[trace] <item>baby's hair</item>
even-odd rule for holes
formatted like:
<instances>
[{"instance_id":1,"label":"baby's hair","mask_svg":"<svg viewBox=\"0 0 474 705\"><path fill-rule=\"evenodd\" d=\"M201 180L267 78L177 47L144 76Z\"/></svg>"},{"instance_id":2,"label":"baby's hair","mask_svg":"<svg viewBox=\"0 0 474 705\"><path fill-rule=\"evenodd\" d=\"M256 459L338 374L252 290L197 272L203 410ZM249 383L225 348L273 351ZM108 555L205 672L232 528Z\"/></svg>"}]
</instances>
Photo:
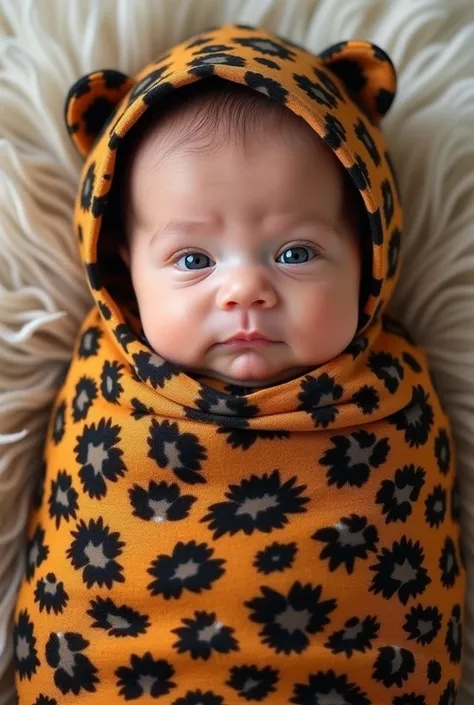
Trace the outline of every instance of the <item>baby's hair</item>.
<instances>
[{"instance_id":1,"label":"baby's hair","mask_svg":"<svg viewBox=\"0 0 474 705\"><path fill-rule=\"evenodd\" d=\"M269 124L276 128L282 140L293 146L298 139L307 144L318 137L303 120L288 109L265 95L246 86L214 77L210 77L180 88L156 105L152 105L124 138L118 149L111 194L107 211L107 228L112 228L113 238L118 246L128 242L128 232L135 216L129 193L128 180L134 156L152 131L158 126L163 126L162 152L159 159L163 160L176 148L189 153L202 153L217 152L227 145L237 144L247 150L264 142L268 135L275 140L275 130L268 130ZM346 171L341 165L345 201L349 209L350 215L360 235L362 265L361 288L361 303L367 297L372 265L372 249L365 208L359 193Z\"/></svg>"}]
</instances>

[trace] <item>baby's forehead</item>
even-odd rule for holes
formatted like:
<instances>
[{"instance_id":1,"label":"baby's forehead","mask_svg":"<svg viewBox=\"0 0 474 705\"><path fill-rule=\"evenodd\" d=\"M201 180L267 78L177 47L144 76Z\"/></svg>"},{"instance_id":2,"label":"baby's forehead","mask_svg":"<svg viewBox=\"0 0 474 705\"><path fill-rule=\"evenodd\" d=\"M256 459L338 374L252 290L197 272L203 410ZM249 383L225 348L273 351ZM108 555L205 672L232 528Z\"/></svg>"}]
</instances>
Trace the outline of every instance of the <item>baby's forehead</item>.
<instances>
[{"instance_id":1,"label":"baby's forehead","mask_svg":"<svg viewBox=\"0 0 474 705\"><path fill-rule=\"evenodd\" d=\"M218 124L209 124L205 130L193 130L194 124L191 117L183 113L181 122L163 123L158 119L151 126L144 139L137 144L127 166L129 183L139 198L143 184L162 183L178 174L188 178L196 174L207 175L212 181L220 175L227 180L229 169L238 171L243 175L260 171L267 184L277 181L286 182L285 173L300 178L304 174L318 181L322 172L336 185L342 180L345 169L335 155L317 134L301 120L277 125L271 120L260 125L253 131L244 135L238 132L233 134Z\"/></svg>"},{"instance_id":2,"label":"baby's forehead","mask_svg":"<svg viewBox=\"0 0 474 705\"><path fill-rule=\"evenodd\" d=\"M151 207L147 201L155 183L165 183L169 191L167 162L188 174L188 167L202 164L208 155L217 155L218 159L214 161L218 174L231 164L231 150L240 149L253 160L253 166L257 169L259 155L269 147L274 156L272 163L277 177L279 172L284 183L284 171L278 172L278 158L280 147L287 161L289 155L298 165L297 172L315 176L315 167L319 175L324 172L326 181L342 192L344 201L350 197L346 190L354 190L346 171L333 152L306 122L287 108L257 91L226 81L220 81L220 85L196 86L178 89L173 99L164 104L151 106L137 123L119 148L116 172L122 212L135 223L141 221L140 211Z\"/></svg>"}]
</instances>

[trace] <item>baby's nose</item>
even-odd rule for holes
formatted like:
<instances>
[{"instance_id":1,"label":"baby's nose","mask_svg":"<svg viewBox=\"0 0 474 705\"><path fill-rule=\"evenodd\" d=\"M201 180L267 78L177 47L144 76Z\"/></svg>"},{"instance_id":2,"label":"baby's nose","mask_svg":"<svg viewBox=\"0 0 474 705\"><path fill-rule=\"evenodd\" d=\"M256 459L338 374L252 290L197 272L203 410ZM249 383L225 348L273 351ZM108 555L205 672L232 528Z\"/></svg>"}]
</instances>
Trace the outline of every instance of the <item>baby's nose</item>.
<instances>
[{"instance_id":1,"label":"baby's nose","mask_svg":"<svg viewBox=\"0 0 474 705\"><path fill-rule=\"evenodd\" d=\"M239 267L236 271L228 275L219 290L217 300L218 306L223 309L229 309L237 307L248 308L255 306L262 308L272 308L277 302L277 294L274 287L268 277L263 274L260 268L254 267Z\"/></svg>"}]
</instances>

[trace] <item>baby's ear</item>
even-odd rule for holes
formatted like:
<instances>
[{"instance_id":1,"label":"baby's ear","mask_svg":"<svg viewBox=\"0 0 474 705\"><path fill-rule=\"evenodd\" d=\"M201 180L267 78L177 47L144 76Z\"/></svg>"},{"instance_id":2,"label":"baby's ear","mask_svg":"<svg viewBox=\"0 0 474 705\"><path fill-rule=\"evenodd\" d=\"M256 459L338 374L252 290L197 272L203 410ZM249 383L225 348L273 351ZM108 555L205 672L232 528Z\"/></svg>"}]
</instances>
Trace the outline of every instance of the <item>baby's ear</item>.
<instances>
[{"instance_id":1,"label":"baby's ear","mask_svg":"<svg viewBox=\"0 0 474 705\"><path fill-rule=\"evenodd\" d=\"M130 254L129 249L127 245L123 244L119 246L119 253L121 258L124 262L129 270L130 268Z\"/></svg>"},{"instance_id":2,"label":"baby's ear","mask_svg":"<svg viewBox=\"0 0 474 705\"><path fill-rule=\"evenodd\" d=\"M89 73L76 81L69 90L65 101L64 114L66 125L72 140L79 152L83 157L87 155L96 139L112 117L116 106L136 82L118 70L107 69Z\"/></svg>"},{"instance_id":3,"label":"baby's ear","mask_svg":"<svg viewBox=\"0 0 474 705\"><path fill-rule=\"evenodd\" d=\"M397 84L397 77L395 68L389 56L379 47L367 41L359 40L348 40L331 46L320 54L323 65L338 77L342 82L351 98L367 113L374 123L378 124L389 109L395 97Z\"/></svg>"}]
</instances>

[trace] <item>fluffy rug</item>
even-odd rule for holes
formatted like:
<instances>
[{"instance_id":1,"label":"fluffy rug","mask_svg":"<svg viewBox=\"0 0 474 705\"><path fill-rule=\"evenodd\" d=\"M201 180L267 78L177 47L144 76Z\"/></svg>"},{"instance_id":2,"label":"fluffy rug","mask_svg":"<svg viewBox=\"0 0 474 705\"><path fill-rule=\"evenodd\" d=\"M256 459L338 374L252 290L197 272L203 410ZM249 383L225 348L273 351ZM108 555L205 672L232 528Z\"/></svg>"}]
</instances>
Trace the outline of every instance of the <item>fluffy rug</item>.
<instances>
[{"instance_id":1,"label":"fluffy rug","mask_svg":"<svg viewBox=\"0 0 474 705\"><path fill-rule=\"evenodd\" d=\"M307 0L43 0L0 1L0 387L0 705L14 703L11 667L11 612L23 567L24 533L30 495L39 471L41 446L49 409L68 363L77 329L91 303L71 230L72 206L81 163L63 127L63 102L68 89L77 77L94 69L115 68L132 74L170 45L213 25L233 21L263 25L317 52L338 40L356 37L371 40L387 50L399 71L399 94L385 124L404 199L406 222L403 274L391 309L429 353L438 389L453 422L457 446L465 551L471 584L474 574L474 139L474 3L460 0ZM465 646L464 675L459 705L474 702L474 591L471 587L464 638Z\"/></svg>"}]
</instances>

